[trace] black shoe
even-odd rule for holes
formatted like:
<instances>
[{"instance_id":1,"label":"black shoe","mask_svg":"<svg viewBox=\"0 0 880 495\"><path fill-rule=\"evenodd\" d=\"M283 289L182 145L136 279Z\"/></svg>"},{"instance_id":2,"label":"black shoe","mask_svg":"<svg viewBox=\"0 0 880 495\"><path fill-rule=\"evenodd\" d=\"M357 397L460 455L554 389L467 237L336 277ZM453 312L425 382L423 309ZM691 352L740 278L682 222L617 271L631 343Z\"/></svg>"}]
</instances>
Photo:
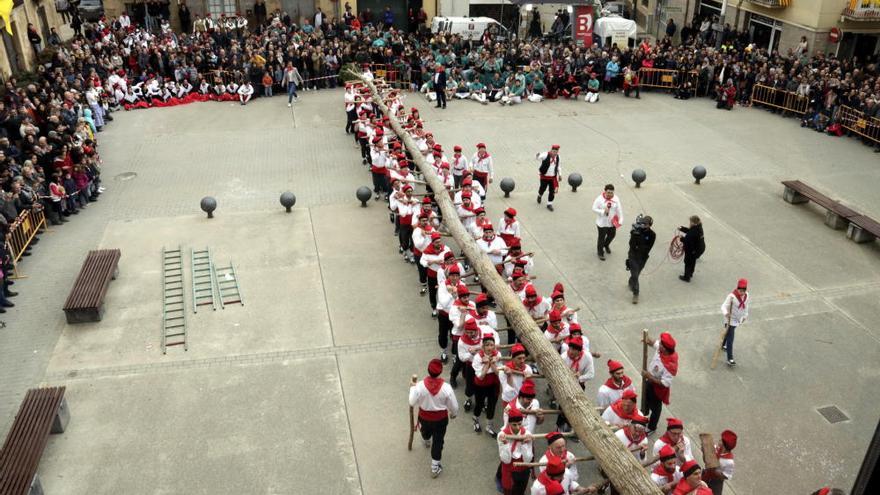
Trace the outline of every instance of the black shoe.
<instances>
[{"instance_id":1,"label":"black shoe","mask_svg":"<svg viewBox=\"0 0 880 495\"><path fill-rule=\"evenodd\" d=\"M0 308L0 314L5 313L6 313L6 310L1 307Z\"/></svg>"},{"instance_id":2,"label":"black shoe","mask_svg":"<svg viewBox=\"0 0 880 495\"><path fill-rule=\"evenodd\" d=\"M606 253L608 254L612 254L611 253L610 247L606 246L604 248Z\"/></svg>"},{"instance_id":3,"label":"black shoe","mask_svg":"<svg viewBox=\"0 0 880 495\"><path fill-rule=\"evenodd\" d=\"M457 389L458 385L457 379L455 378L451 378L449 382L450 386L454 389Z\"/></svg>"},{"instance_id":4,"label":"black shoe","mask_svg":"<svg viewBox=\"0 0 880 495\"><path fill-rule=\"evenodd\" d=\"M13 307L15 306L14 303L8 301L4 301L6 302L0 303L0 306L5 307Z\"/></svg>"},{"instance_id":5,"label":"black shoe","mask_svg":"<svg viewBox=\"0 0 880 495\"><path fill-rule=\"evenodd\" d=\"M540 204L542 200L542 198L539 194L539 196L537 196L537 203Z\"/></svg>"},{"instance_id":6,"label":"black shoe","mask_svg":"<svg viewBox=\"0 0 880 495\"><path fill-rule=\"evenodd\" d=\"M18 295L20 293L11 291L6 291L5 296L6 297L14 297Z\"/></svg>"},{"instance_id":7,"label":"black shoe","mask_svg":"<svg viewBox=\"0 0 880 495\"><path fill-rule=\"evenodd\" d=\"M684 275L680 275L678 278L682 281L686 282L690 282L690 278L685 277Z\"/></svg>"},{"instance_id":8,"label":"black shoe","mask_svg":"<svg viewBox=\"0 0 880 495\"><path fill-rule=\"evenodd\" d=\"M606 259L603 252L602 254L601 251L598 255L599 259L603 261Z\"/></svg>"},{"instance_id":9,"label":"black shoe","mask_svg":"<svg viewBox=\"0 0 880 495\"><path fill-rule=\"evenodd\" d=\"M7 283L8 286L14 285L15 283L14 281L10 280L8 280Z\"/></svg>"},{"instance_id":10,"label":"black shoe","mask_svg":"<svg viewBox=\"0 0 880 495\"><path fill-rule=\"evenodd\" d=\"M552 212L553 210L554 212L554 208L552 204L548 204L547 206L546 204L547 209Z\"/></svg>"},{"instance_id":11,"label":"black shoe","mask_svg":"<svg viewBox=\"0 0 880 495\"><path fill-rule=\"evenodd\" d=\"M470 398L467 398L464 404L464 410L466 411L470 411L472 408L472 402Z\"/></svg>"}]
</instances>

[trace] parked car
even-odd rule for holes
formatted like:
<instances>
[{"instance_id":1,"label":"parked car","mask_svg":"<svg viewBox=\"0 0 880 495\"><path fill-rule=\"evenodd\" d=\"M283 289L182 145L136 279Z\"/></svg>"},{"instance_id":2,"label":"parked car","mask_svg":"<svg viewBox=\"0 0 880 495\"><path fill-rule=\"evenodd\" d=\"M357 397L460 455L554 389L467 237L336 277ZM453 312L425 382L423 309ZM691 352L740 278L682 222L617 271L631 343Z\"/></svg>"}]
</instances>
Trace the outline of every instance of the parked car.
<instances>
[{"instance_id":1,"label":"parked car","mask_svg":"<svg viewBox=\"0 0 880 495\"><path fill-rule=\"evenodd\" d=\"M85 21L98 21L104 14L104 9L102 0L80 0L80 1L77 7L81 17Z\"/></svg>"}]
</instances>

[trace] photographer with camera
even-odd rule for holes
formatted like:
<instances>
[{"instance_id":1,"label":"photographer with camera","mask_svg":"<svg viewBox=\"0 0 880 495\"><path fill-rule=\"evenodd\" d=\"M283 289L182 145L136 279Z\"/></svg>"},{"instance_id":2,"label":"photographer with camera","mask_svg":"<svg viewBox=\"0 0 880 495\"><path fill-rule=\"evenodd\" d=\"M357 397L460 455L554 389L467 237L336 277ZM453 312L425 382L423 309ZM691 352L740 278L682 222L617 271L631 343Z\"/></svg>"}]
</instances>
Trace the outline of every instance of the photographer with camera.
<instances>
[{"instance_id":1,"label":"photographer with camera","mask_svg":"<svg viewBox=\"0 0 880 495\"><path fill-rule=\"evenodd\" d=\"M651 228L654 220L649 216L643 216L640 214L633 225L630 235L628 257L626 261L626 269L630 271L629 286L633 293L632 303L637 305L639 296L639 277L640 273L646 264L651 250L656 240L656 234Z\"/></svg>"}]
</instances>

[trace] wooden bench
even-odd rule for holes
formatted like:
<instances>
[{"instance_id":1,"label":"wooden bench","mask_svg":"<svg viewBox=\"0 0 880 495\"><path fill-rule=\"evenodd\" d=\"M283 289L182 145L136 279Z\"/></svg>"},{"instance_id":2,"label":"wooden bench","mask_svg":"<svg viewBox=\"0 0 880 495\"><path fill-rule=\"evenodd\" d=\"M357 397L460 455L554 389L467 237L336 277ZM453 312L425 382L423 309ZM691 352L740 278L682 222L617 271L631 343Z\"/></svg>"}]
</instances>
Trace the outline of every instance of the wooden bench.
<instances>
[{"instance_id":1,"label":"wooden bench","mask_svg":"<svg viewBox=\"0 0 880 495\"><path fill-rule=\"evenodd\" d=\"M67 322L71 324L75 323L100 321L103 314L103 303L110 281L116 278L118 271L118 262L121 256L121 251L117 248L107 250L94 250L89 252L78 276L63 308L66 314Z\"/></svg>"},{"instance_id":2,"label":"wooden bench","mask_svg":"<svg viewBox=\"0 0 880 495\"><path fill-rule=\"evenodd\" d=\"M859 215L859 213L843 205L838 201L832 199L799 180L793 181L781 181L785 188L783 196L784 200L792 204L800 204L811 201L827 210L826 213L825 224L834 229L839 230L847 227L848 219Z\"/></svg>"},{"instance_id":3,"label":"wooden bench","mask_svg":"<svg viewBox=\"0 0 880 495\"><path fill-rule=\"evenodd\" d=\"M37 472L40 461L50 433L63 433L69 421L69 411L64 395L65 387L54 387L28 390L0 451L0 495L42 495L43 491Z\"/></svg>"},{"instance_id":4,"label":"wooden bench","mask_svg":"<svg viewBox=\"0 0 880 495\"><path fill-rule=\"evenodd\" d=\"M880 236L880 223L873 219L863 215L859 215L849 218L849 226L847 230L847 237L855 242L860 243L872 242Z\"/></svg>"}]
</instances>

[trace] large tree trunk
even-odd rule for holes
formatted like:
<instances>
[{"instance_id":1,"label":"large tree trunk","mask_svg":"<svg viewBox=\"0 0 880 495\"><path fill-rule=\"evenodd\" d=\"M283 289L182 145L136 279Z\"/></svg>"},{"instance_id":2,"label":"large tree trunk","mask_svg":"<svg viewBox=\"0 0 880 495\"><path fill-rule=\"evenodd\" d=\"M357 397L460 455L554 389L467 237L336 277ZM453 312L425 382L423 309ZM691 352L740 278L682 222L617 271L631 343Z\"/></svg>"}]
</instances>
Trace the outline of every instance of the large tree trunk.
<instances>
[{"instance_id":1,"label":"large tree trunk","mask_svg":"<svg viewBox=\"0 0 880 495\"><path fill-rule=\"evenodd\" d=\"M435 198L441 210L445 225L480 277L480 281L500 306L512 328L539 365L553 390L557 400L578 437L596 458L613 485L620 492L627 495L662 495L660 489L653 483L645 469L614 435L597 413L594 406L581 389L572 372L565 364L559 354L543 334L506 282L497 272L488 257L483 253L458 219L457 211L447 194L436 194ZM415 142L388 110L374 84L364 80L372 92L374 101L390 119L391 126L412 156L414 162L433 191L444 191L445 187L433 170L432 165L425 162Z\"/></svg>"}]
</instances>

